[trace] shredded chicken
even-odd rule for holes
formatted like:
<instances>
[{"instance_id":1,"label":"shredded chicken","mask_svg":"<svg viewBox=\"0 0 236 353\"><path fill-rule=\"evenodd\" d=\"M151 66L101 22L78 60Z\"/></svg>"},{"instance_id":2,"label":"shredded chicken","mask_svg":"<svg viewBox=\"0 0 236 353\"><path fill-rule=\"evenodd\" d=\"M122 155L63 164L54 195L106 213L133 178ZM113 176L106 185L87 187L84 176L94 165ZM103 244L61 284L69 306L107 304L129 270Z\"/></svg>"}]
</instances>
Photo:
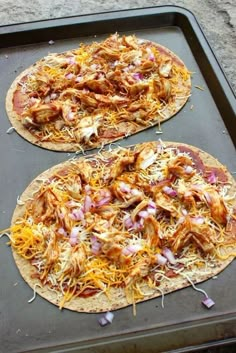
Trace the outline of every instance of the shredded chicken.
<instances>
[{"instance_id":1,"label":"shredded chicken","mask_svg":"<svg viewBox=\"0 0 236 353\"><path fill-rule=\"evenodd\" d=\"M39 140L60 143L77 143L87 148L96 147L101 144L99 138L111 135L113 139L123 137L127 132L128 126L119 124L134 121L133 130L137 131L147 126L161 122L164 116L158 113L168 105L174 105L176 93L181 87L183 97L189 92L190 76L186 68L171 59L171 55L167 49L161 54L158 50L158 45L148 41L140 41L135 35L121 36L114 34L103 41L86 45L82 44L79 48L59 54L51 54L36 63L33 68L21 81L16 92L17 100L21 99L23 112L19 116L21 123Z\"/></svg>"},{"instance_id":2,"label":"shredded chicken","mask_svg":"<svg viewBox=\"0 0 236 353\"><path fill-rule=\"evenodd\" d=\"M140 289L143 284L152 288L160 284L158 279L161 273L170 278L179 275L170 266L182 266L197 273L199 262L207 263L208 259L213 263L218 261L218 247L235 244L235 206L232 200L218 183L209 184L202 174L195 169L192 159L177 149L166 147L160 142L141 144L132 149L118 148L112 151L105 151L97 155L68 162L51 175L23 206L25 211L12 227L12 245L17 253L30 261L36 272L37 278L63 294L63 303L77 296L85 295L87 290L94 295L100 291L109 296L110 287L124 288L127 296L127 302L133 296L135 301L140 300L145 296ZM176 256L174 265L164 253L167 248Z\"/></svg>"}]
</instances>

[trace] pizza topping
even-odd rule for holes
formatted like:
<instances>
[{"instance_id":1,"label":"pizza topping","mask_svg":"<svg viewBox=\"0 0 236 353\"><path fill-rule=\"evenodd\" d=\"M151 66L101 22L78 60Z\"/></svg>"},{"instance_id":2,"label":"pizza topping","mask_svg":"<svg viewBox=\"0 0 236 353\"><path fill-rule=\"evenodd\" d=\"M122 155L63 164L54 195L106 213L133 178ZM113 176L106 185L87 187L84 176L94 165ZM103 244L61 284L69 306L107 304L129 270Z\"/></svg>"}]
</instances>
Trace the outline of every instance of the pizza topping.
<instances>
[{"instance_id":1,"label":"pizza topping","mask_svg":"<svg viewBox=\"0 0 236 353\"><path fill-rule=\"evenodd\" d=\"M170 116L172 109L168 108L174 106L175 113L186 102L186 98L189 94L190 86L190 74L182 63L175 60L174 54L154 43L147 41L140 41L134 36L120 36L116 34L109 37L100 43L82 44L79 48L59 54L52 53L36 63L18 83L17 88L13 94L13 109L18 115L18 119L39 142L66 143L79 144L86 148L96 147L108 138L115 139L122 137L128 132L132 133L161 122ZM166 110L167 116L161 111ZM85 121L90 122L84 127ZM178 103L175 102L178 95Z\"/></svg>"},{"instance_id":2,"label":"pizza topping","mask_svg":"<svg viewBox=\"0 0 236 353\"><path fill-rule=\"evenodd\" d=\"M44 104L40 106L32 106L26 114L26 115L31 117L32 122L36 124L43 124L51 121L56 118L59 114L61 110L60 107L55 104L51 103L47 104Z\"/></svg>"},{"instance_id":3,"label":"pizza topping","mask_svg":"<svg viewBox=\"0 0 236 353\"><path fill-rule=\"evenodd\" d=\"M175 263L176 265L176 260L174 256L174 255L170 249L166 248L164 248L162 252L163 255L170 263L174 265Z\"/></svg>"},{"instance_id":4,"label":"pizza topping","mask_svg":"<svg viewBox=\"0 0 236 353\"><path fill-rule=\"evenodd\" d=\"M104 314L106 315L101 316L98 320L99 323L101 327L108 325L106 324L111 324L114 318L114 314L112 312L108 312L106 313Z\"/></svg>"},{"instance_id":5,"label":"pizza topping","mask_svg":"<svg viewBox=\"0 0 236 353\"><path fill-rule=\"evenodd\" d=\"M160 75L164 77L168 77L170 74L172 67L172 60L168 59L167 60L161 63L159 67L159 71Z\"/></svg>"},{"instance_id":6,"label":"pizza topping","mask_svg":"<svg viewBox=\"0 0 236 353\"><path fill-rule=\"evenodd\" d=\"M163 256L162 255L158 253L157 255L156 253L156 261L158 264L163 266L166 265L167 261L167 257Z\"/></svg>"},{"instance_id":7,"label":"pizza topping","mask_svg":"<svg viewBox=\"0 0 236 353\"><path fill-rule=\"evenodd\" d=\"M111 151L100 153L95 157L74 159L52 173L49 179L45 180L34 194L32 199L27 200L21 207L21 216L11 227L11 244L15 251L24 258L30 260L35 271L34 275L44 284L61 294L60 308L73 298L104 294L109 298L111 288L124 288L128 304L142 300L153 290L162 290L162 281L177 277L184 273L206 273L222 258L234 255L235 233L235 220L234 197L228 194L228 190L225 185L209 183L196 167L191 155L176 148L165 146L162 142L141 144L131 149L121 148Z\"/></svg>"},{"instance_id":8,"label":"pizza topping","mask_svg":"<svg viewBox=\"0 0 236 353\"><path fill-rule=\"evenodd\" d=\"M205 169L205 173L204 175L207 180L210 184L215 184L220 182L222 183L226 183L228 180L227 176L223 168L219 168L211 166L212 167L206 167Z\"/></svg>"}]
</instances>

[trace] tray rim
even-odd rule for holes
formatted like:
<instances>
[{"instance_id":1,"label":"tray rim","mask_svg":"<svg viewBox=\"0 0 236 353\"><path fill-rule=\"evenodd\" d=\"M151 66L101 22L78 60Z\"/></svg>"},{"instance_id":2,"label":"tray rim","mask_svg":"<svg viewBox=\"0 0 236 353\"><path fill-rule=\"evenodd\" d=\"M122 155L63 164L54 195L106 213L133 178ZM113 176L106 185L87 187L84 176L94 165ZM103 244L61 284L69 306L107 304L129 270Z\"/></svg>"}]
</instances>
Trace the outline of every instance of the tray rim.
<instances>
[{"instance_id":1,"label":"tray rim","mask_svg":"<svg viewBox=\"0 0 236 353\"><path fill-rule=\"evenodd\" d=\"M201 27L194 14L189 10L179 6L165 5L161 6L157 6L142 8L120 10L87 14L77 16L73 16L63 17L55 19L28 22L17 24L13 24L2 26L0 26L0 39L3 34L12 33L20 33L23 31L31 30L35 30L43 28L37 25L46 24L51 24L53 29L63 24L57 23L65 20L69 20L68 25L76 19L84 20L84 19L100 15L101 17L106 16L106 19L111 20L115 14L123 14L130 15L124 17L130 17L148 15L155 15L152 11L155 9L157 10L156 16L157 15L165 14L167 12L173 12L173 8L176 13L178 13L187 17L194 31L197 29L202 38L198 38L201 45L205 44L203 48L205 54L208 58L211 65L213 60L220 70L217 74L218 77L222 75L221 85L224 84L226 89L226 96L232 95L233 108L236 114L236 102L234 93L232 88L226 76L207 39ZM230 319L231 314L228 314L221 319L224 320ZM9 32L3 30L5 29L13 29L14 31L10 30ZM44 352L46 348L36 350ZM103 20L97 17L96 22ZM211 347L210 342L208 346L204 346L204 348ZM111 15L111 18L107 18L107 14ZM199 349L201 345L195 346ZM136 14L137 10L141 14ZM84 22L83 21L76 23L79 24ZM163 10L165 11L158 12L158 10ZM56 350L53 352L62 352ZM84 23L88 23L85 19ZM55 347L57 346L52 346L51 349ZM203 39L204 43L201 43ZM188 321L187 324L192 321ZM105 340L102 337L101 340ZM195 320L195 322L199 320ZM74 22L71 23L75 24Z\"/></svg>"}]
</instances>

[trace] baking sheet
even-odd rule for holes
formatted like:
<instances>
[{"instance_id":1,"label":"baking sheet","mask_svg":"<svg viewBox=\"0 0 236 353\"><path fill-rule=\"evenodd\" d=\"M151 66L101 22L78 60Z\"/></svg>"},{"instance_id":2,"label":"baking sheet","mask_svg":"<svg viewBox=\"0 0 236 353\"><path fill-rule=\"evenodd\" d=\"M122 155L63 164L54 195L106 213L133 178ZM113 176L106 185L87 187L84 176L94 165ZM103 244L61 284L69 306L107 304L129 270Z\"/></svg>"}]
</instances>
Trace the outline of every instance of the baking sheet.
<instances>
[{"instance_id":1,"label":"baking sheet","mask_svg":"<svg viewBox=\"0 0 236 353\"><path fill-rule=\"evenodd\" d=\"M73 156L73 154L48 151L30 144L16 133L5 134L10 125L5 110L5 95L11 83L18 74L37 60L51 52L59 52L76 47L80 43L103 39L109 34L117 31L121 34L135 33L139 37L155 41L166 46L180 56L190 70L194 72L192 82L192 95L185 107L173 118L162 124L162 135L156 135L157 126L118 142L124 146L143 141L149 141L158 139L185 142L199 147L212 154L228 167L231 172L236 172L235 146L236 124L235 116L236 104L232 91L193 15L186 10L176 7L157 7L149 9L131 10L26 24L0 27L0 54L1 86L0 105L1 109L0 138L1 149L0 160L0 230L8 227L16 202L16 198L37 175L48 168ZM161 308L161 297L137 305L137 316L133 318L132 307L116 311L113 324L101 329L97 322L99 314L87 314L72 312L68 310L59 311L57 307L38 296L30 305L27 301L33 296L33 291L22 279L14 263L10 248L5 245L7 237L0 239L0 337L1 341L0 352L20 352L41 349L52 352L80 351L85 352L113 352L117 351L132 352L163 352L186 346L194 346L214 340L234 339L236 335L236 311L234 274L236 269L235 261L216 279L211 279L199 285L216 301L216 305L209 311L201 306L201 293L195 291L190 287L165 296L165 308ZM48 40L54 40L55 44L50 46ZM197 89L196 85L203 87L204 91Z\"/></svg>"}]
</instances>

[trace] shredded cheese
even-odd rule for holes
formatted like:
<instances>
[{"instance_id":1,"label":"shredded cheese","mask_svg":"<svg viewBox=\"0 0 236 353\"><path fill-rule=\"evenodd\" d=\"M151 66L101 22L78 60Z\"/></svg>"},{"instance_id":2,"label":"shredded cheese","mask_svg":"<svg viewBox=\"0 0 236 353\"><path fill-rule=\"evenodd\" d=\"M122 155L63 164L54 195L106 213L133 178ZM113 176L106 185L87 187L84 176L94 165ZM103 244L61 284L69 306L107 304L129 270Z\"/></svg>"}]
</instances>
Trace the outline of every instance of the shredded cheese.
<instances>
[{"instance_id":1,"label":"shredded cheese","mask_svg":"<svg viewBox=\"0 0 236 353\"><path fill-rule=\"evenodd\" d=\"M172 61L168 53L160 53L155 43L144 41L139 41L135 36L121 37L117 34L109 37L100 43L80 44L79 48L59 54L50 54L35 64L31 70L18 84L18 88L26 100L24 110L19 116L19 120L38 141L45 142L76 144L82 149L96 147L104 142L127 136L128 131L132 133L149 126L160 123L179 108L189 98L190 73L182 63ZM95 118L100 115L99 123ZM87 126L82 126L85 121Z\"/></svg>"},{"instance_id":2,"label":"shredded cheese","mask_svg":"<svg viewBox=\"0 0 236 353\"><path fill-rule=\"evenodd\" d=\"M210 276L218 262L235 256L235 234L227 233L226 217L230 221L234 214L234 204L228 194L231 190L218 183L210 185L203 176L195 167L190 155L185 152L180 152L178 148L165 146L163 142L141 144L132 149L118 147L101 152L95 157L73 159L55 170L48 180L43 178L37 192L22 205L21 217L16 220L10 229L6 229L3 233L10 231L10 241L14 250L34 267L39 281L58 293L60 300L60 308L78 296L105 295L108 301L111 297L111 288L119 288L125 291L127 302L133 304L134 314L137 302L154 295L157 290L162 294L162 304L164 308L164 284L172 284L172 276L184 276L193 285L188 278L198 278L198 275ZM158 265L156 255L162 253L165 247L170 248L176 254L180 267L170 264ZM149 166L140 169L150 150L153 157Z\"/></svg>"}]
</instances>

